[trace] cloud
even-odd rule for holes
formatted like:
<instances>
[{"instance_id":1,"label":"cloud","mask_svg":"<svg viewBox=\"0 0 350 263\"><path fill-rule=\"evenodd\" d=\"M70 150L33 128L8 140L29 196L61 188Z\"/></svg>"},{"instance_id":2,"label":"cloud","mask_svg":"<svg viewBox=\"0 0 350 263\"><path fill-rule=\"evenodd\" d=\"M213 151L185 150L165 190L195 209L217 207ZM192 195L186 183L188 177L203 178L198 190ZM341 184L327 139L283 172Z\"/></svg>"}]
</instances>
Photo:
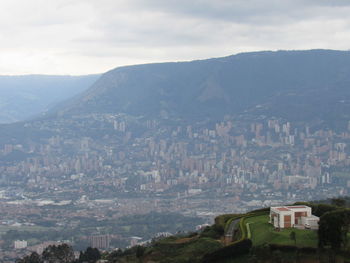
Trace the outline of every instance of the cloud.
<instances>
[{"instance_id":1,"label":"cloud","mask_svg":"<svg viewBox=\"0 0 350 263\"><path fill-rule=\"evenodd\" d=\"M29 1L14 0L5 2L0 10L0 74L46 73L53 74L82 74L102 72L118 66L142 63L198 59L228 55L239 52L261 50L328 48L335 49L347 49L350 38L349 22L350 2L345 0L195 0L63 0L33 0Z\"/></svg>"}]
</instances>

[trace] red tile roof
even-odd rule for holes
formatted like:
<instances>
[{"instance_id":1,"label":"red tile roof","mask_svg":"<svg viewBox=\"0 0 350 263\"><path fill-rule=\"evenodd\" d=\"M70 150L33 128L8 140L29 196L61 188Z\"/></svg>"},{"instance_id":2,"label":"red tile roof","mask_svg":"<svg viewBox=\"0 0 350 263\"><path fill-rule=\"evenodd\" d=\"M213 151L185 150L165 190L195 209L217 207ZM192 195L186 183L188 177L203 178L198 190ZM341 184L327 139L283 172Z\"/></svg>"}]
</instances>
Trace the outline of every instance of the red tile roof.
<instances>
[{"instance_id":1,"label":"red tile roof","mask_svg":"<svg viewBox=\"0 0 350 263\"><path fill-rule=\"evenodd\" d=\"M278 207L277 210L282 211L291 211L287 208L283 207Z\"/></svg>"}]
</instances>

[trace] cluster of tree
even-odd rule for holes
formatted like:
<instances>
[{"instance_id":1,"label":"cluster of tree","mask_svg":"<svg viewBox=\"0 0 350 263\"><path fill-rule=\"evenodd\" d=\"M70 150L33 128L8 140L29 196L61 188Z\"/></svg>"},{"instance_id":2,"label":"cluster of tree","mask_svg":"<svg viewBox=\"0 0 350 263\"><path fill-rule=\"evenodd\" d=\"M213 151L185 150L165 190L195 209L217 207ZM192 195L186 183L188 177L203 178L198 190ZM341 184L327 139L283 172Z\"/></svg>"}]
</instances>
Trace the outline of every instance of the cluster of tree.
<instances>
[{"instance_id":1,"label":"cluster of tree","mask_svg":"<svg viewBox=\"0 0 350 263\"><path fill-rule=\"evenodd\" d=\"M320 218L319 225L318 235L319 239L319 247L323 248L324 247L329 246L333 249L347 248L347 239L348 241L347 235L349 231L350 225L350 209L340 209L326 213Z\"/></svg>"},{"instance_id":2,"label":"cluster of tree","mask_svg":"<svg viewBox=\"0 0 350 263\"><path fill-rule=\"evenodd\" d=\"M344 197L346 198L332 198L331 200L331 204L338 207L348 207L349 197Z\"/></svg>"},{"instance_id":3,"label":"cluster of tree","mask_svg":"<svg viewBox=\"0 0 350 263\"><path fill-rule=\"evenodd\" d=\"M350 227L350 211L349 207L350 199L349 197L342 198L334 198L326 200L311 203L299 202L295 204L304 204L312 207L313 214L320 217L318 234L319 244L319 248L330 247L334 249L346 248L348 239L347 237ZM294 235L289 237L294 240Z\"/></svg>"},{"instance_id":4,"label":"cluster of tree","mask_svg":"<svg viewBox=\"0 0 350 263\"><path fill-rule=\"evenodd\" d=\"M110 253L106 255L106 260L107 258L108 262L119 262L119 260L124 259L126 259L130 257L132 258L136 257L137 259L141 259L143 256L146 250L146 247L142 246L134 246L134 247L127 249L123 250L121 249L115 250Z\"/></svg>"},{"instance_id":5,"label":"cluster of tree","mask_svg":"<svg viewBox=\"0 0 350 263\"><path fill-rule=\"evenodd\" d=\"M78 236L81 230L82 229L72 229L58 230L54 228L43 231L26 231L10 230L5 233L2 237L2 239L6 241L4 247L10 248L15 240L22 240L35 239L43 242L49 240L67 240L72 238Z\"/></svg>"},{"instance_id":6,"label":"cluster of tree","mask_svg":"<svg viewBox=\"0 0 350 263\"><path fill-rule=\"evenodd\" d=\"M63 244L58 246L54 245L49 246L43 251L42 255L37 254L39 253L34 252L30 255L23 258L17 261L17 263L41 263L45 262L52 263L69 263L74 262L75 258L73 248L66 244Z\"/></svg>"},{"instance_id":7,"label":"cluster of tree","mask_svg":"<svg viewBox=\"0 0 350 263\"><path fill-rule=\"evenodd\" d=\"M317 203L311 202L313 203L305 202L296 202L295 205L306 205L312 208L312 213L317 216L320 217L326 213L332 211L334 211L340 208L340 207L344 207L345 203L344 199L338 198L336 198L331 200L327 203Z\"/></svg>"},{"instance_id":8,"label":"cluster of tree","mask_svg":"<svg viewBox=\"0 0 350 263\"><path fill-rule=\"evenodd\" d=\"M63 244L58 246L54 245L48 246L41 255L35 252L23 258L16 261L18 263L76 263L94 263L102 257L98 249L89 247L85 252L80 252L79 259L75 259L74 252L71 246Z\"/></svg>"},{"instance_id":9,"label":"cluster of tree","mask_svg":"<svg viewBox=\"0 0 350 263\"><path fill-rule=\"evenodd\" d=\"M94 248L88 247L85 252L80 252L80 255L78 260L77 263L81 263L85 262L89 263L93 263L100 259L101 259L101 255L100 251L96 248Z\"/></svg>"},{"instance_id":10,"label":"cluster of tree","mask_svg":"<svg viewBox=\"0 0 350 263\"><path fill-rule=\"evenodd\" d=\"M215 224L211 226L207 226L203 231L202 230L201 237L208 237L214 239L219 239L224 233L224 229L221 225Z\"/></svg>"},{"instance_id":11,"label":"cluster of tree","mask_svg":"<svg viewBox=\"0 0 350 263\"><path fill-rule=\"evenodd\" d=\"M241 255L248 254L250 250L252 247L252 241L249 239L245 239L235 243L216 250L212 252L210 252L204 255L202 261L203 263L222 262L228 259L231 259Z\"/></svg>"}]
</instances>

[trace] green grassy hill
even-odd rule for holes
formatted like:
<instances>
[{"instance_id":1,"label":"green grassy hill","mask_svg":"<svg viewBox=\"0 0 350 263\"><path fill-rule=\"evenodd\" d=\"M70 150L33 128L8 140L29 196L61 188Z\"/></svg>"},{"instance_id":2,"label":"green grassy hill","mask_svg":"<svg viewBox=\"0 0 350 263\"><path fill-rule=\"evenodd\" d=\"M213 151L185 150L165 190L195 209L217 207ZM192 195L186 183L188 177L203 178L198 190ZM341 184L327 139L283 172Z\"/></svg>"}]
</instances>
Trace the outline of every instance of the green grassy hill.
<instances>
[{"instance_id":1,"label":"green grassy hill","mask_svg":"<svg viewBox=\"0 0 350 263\"><path fill-rule=\"evenodd\" d=\"M327 244L320 249L319 246L319 235L317 230L288 228L279 230L275 229L269 222L269 207L244 214L227 214L219 216L215 219L215 224L206 228L201 232L175 236L154 242L148 246L142 247L135 247L130 249L109 254L106 258L111 262L160 262L193 263L200 262L204 263L219 262L229 263L234 262L241 263L250 262L254 263L259 262L269 263L275 262L286 263L299 262L303 263L332 262L350 262L348 259L350 254L350 242L344 242L344 244L349 244L335 249L331 244ZM314 214L326 218L335 213L344 211L348 214L349 209L328 204L306 203L298 203L311 206Z\"/></svg>"},{"instance_id":2,"label":"green grassy hill","mask_svg":"<svg viewBox=\"0 0 350 263\"><path fill-rule=\"evenodd\" d=\"M177 235L153 241L152 243L142 246L137 246L124 250L116 250L104 253L101 257L108 262L117 263L131 262L140 263L213 263L217 262L230 263L319 263L327 262L342 263L350 263L350 244L349 240L350 224L350 209L343 206L315 203L298 203L312 207L313 214L320 216L319 230L287 228L283 229L275 229L269 222L269 214L270 208L266 208L249 212L245 214L227 214L216 217L214 224L201 231Z\"/></svg>"},{"instance_id":3,"label":"green grassy hill","mask_svg":"<svg viewBox=\"0 0 350 263\"><path fill-rule=\"evenodd\" d=\"M291 246L295 245L298 247L312 247L317 248L318 240L317 231L291 228L285 229L281 231L276 231L271 224L268 223L269 217L268 215L261 215L259 216L251 217L245 220L246 227L250 229L251 235L251 239L253 243L253 246L258 246L266 244L292 245ZM296 238L296 242L290 238L291 232L295 232Z\"/></svg>"}]
</instances>

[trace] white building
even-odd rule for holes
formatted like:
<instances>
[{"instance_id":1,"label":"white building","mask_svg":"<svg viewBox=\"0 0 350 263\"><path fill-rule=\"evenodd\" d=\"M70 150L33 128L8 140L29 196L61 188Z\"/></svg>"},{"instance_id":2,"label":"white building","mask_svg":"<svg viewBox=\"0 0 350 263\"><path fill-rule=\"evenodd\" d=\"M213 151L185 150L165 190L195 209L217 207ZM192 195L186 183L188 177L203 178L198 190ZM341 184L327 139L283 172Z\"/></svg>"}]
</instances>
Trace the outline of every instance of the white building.
<instances>
[{"instance_id":1,"label":"white building","mask_svg":"<svg viewBox=\"0 0 350 263\"><path fill-rule=\"evenodd\" d=\"M318 225L319 217L312 215L311 211L311 207L302 205L298 206L290 206L270 207L270 223L276 228L288 228L292 227L301 228L314 229L318 229Z\"/></svg>"},{"instance_id":2,"label":"white building","mask_svg":"<svg viewBox=\"0 0 350 263\"><path fill-rule=\"evenodd\" d=\"M23 240L18 240L14 241L14 248L17 249L23 249L27 247L27 241Z\"/></svg>"}]
</instances>

